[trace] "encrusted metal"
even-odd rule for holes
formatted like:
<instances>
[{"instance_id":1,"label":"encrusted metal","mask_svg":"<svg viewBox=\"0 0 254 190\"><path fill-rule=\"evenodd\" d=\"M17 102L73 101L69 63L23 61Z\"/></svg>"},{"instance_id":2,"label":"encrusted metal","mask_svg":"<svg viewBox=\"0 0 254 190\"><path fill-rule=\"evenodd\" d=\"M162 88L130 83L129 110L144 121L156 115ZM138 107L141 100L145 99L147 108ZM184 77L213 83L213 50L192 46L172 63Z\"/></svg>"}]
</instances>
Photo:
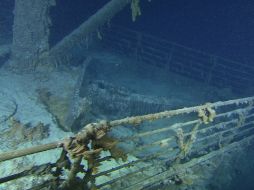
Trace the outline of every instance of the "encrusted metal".
<instances>
[{"instance_id":1,"label":"encrusted metal","mask_svg":"<svg viewBox=\"0 0 254 190\"><path fill-rule=\"evenodd\" d=\"M253 105L254 97L246 98L206 104L198 106L166 111L152 114L130 117L112 121L102 121L98 123L92 123L84 127L76 136L52 143L21 150L0 154L0 161L2 162L23 156L53 149L63 149L64 154L59 155L59 160L55 163L48 163L48 165L37 167L39 172L33 167L30 171L26 171L10 176L2 177L0 181L2 183L15 180L29 175L33 175L39 177L42 173L51 176L47 179L49 183L42 183L45 188L51 185L52 188L67 189L74 186L95 189L146 189L157 185L161 185L161 181L169 179L180 180L184 175L186 170L221 154L234 149L252 140L254 136L254 114ZM139 129L135 135L124 135L121 137L114 135L114 132L128 127ZM203 116L211 117L212 114L212 119L204 119ZM69 175L62 173L65 169ZM111 164L113 163L112 167L105 167ZM79 173L83 175L76 175ZM83 159L86 163L82 162Z\"/></svg>"}]
</instances>

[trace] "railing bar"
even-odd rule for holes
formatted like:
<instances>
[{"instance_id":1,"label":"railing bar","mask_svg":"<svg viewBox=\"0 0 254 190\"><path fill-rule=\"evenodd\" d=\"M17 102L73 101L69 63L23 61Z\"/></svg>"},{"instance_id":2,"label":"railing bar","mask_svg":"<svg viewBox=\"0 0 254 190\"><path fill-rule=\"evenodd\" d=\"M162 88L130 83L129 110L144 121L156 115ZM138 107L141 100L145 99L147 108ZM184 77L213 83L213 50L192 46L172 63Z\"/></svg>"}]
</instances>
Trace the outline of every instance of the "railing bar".
<instances>
[{"instance_id":1,"label":"railing bar","mask_svg":"<svg viewBox=\"0 0 254 190\"><path fill-rule=\"evenodd\" d=\"M244 75L248 75L250 77L254 76L252 74L241 70L237 70L231 67L226 66L221 63L217 63L218 66L223 66L223 67L225 70L236 71L239 73L243 74ZM195 65L193 66L203 69L208 68L203 64L202 63L196 64L199 62L195 62L195 61L194 59ZM250 81L250 79L245 77L241 77L230 74L230 77L233 77L241 79ZM166 55L168 52L159 51L161 52L159 53L164 53ZM121 43L121 41L118 41L119 44L120 42L119 46ZM145 51L141 52L143 54L146 52L143 52ZM165 64L163 60L162 62ZM155 56L158 57L158 55ZM112 40L111 43L112 45ZM151 55L154 56L156 55ZM208 61L210 60L205 60ZM192 62L191 64L193 65ZM153 49L155 49L154 47ZM166 63L166 60L165 61Z\"/></svg>"},{"instance_id":2,"label":"railing bar","mask_svg":"<svg viewBox=\"0 0 254 190\"><path fill-rule=\"evenodd\" d=\"M197 139L195 143L198 142L200 142L212 137L219 135L226 132L237 130L243 128L248 125L253 124L254 124L254 121L250 121L252 122L249 122L240 127L236 127L236 126L232 128L230 128L226 130L217 132L218 133L214 133L208 136ZM251 127L252 128L247 128L246 130L253 128Z\"/></svg>"},{"instance_id":3,"label":"railing bar","mask_svg":"<svg viewBox=\"0 0 254 190\"><path fill-rule=\"evenodd\" d=\"M172 130L172 128L184 127L190 125L198 123L200 120L198 119L196 120L194 120L183 123L176 123L167 127L153 130L151 131L140 133L136 135L129 137L121 138L119 142L122 142L128 140L133 140L142 137L159 133L164 132L170 130ZM215 118L224 117L230 114L238 113L239 112L244 111L249 108L240 108L235 110L223 113L216 115ZM247 118L253 116L254 116L254 114L247 116L245 117ZM254 108L251 108L247 111L249 111Z\"/></svg>"},{"instance_id":4,"label":"railing bar","mask_svg":"<svg viewBox=\"0 0 254 190\"><path fill-rule=\"evenodd\" d=\"M238 135L243 135L245 133L250 131L254 129L254 127L250 127L250 128L245 129L240 132L237 134L232 134L228 136L224 137L223 136L221 143L223 143L223 141L226 141L230 139L234 138ZM204 149L202 148L206 148L213 145L218 145L218 144L217 140L216 142L210 142L203 146L197 147L192 149L194 150L190 152L192 152L196 151L201 148Z\"/></svg>"},{"instance_id":5,"label":"railing bar","mask_svg":"<svg viewBox=\"0 0 254 190\"><path fill-rule=\"evenodd\" d=\"M33 172L35 172L39 170L39 171L44 169L45 168L49 169L49 168L51 169L57 166L57 164L55 163L51 164L53 163L45 163L47 164L43 164L38 166L33 166L31 169L25 170L21 172L13 174L8 176L2 177L0 179L0 184L8 182L13 180L17 180L17 179L31 175L33 175ZM49 172L47 175L51 175Z\"/></svg>"},{"instance_id":6,"label":"railing bar","mask_svg":"<svg viewBox=\"0 0 254 190\"><path fill-rule=\"evenodd\" d=\"M171 142L173 140L175 140L175 137L168 137L170 138L165 138L161 140L157 141L156 141L152 143L137 147L135 150L129 152L125 152L128 154L136 154L134 153L142 150L143 150L143 149L158 145L159 145ZM201 138L196 141L199 142L210 138L219 134L227 132L232 130L233 131L240 128L235 127L233 128L232 128L225 130L214 133L213 134L202 138L202 140L200 140ZM212 129L218 127L216 126L218 125L214 126L208 128L200 129L203 130L207 130ZM237 122L237 120L233 121L235 122L229 121L224 123L232 124L231 123ZM254 123L254 121L252 122L246 123L246 124L241 127L243 127L250 124ZM185 133L184 136L185 137L191 134L191 132L187 132L189 133ZM196 131L199 132L200 132L200 130ZM219 125L221 124L217 124Z\"/></svg>"},{"instance_id":7,"label":"railing bar","mask_svg":"<svg viewBox=\"0 0 254 190\"><path fill-rule=\"evenodd\" d=\"M226 125L237 122L239 120L235 119L234 120L223 122L217 124L206 128L203 128L197 131L198 133L215 128L220 125L222 125L220 124ZM154 141L156 142L146 145L144 145L137 148L140 148L141 150L150 146L158 145L161 144L162 140L164 143L166 139L168 143L169 142L171 142L169 141L176 139L173 137L174 138L169 137L171 138L166 138L159 141ZM108 157L101 158L97 161L100 162L106 161L113 158L110 156L106 156ZM128 154L131 154L136 152L136 148L135 150L127 152L124 153ZM250 121L252 122L245 123L242 127L243 127L252 123L254 121ZM185 137L191 134L190 131L189 133L185 133L184 136ZM254 114L252 114L246 117L247 118L254 116ZM228 132L225 130L221 131L218 131L221 132ZM237 128L232 128L235 129L239 129ZM218 134L218 132L217 133L215 134ZM208 137L210 136L205 136ZM230 129L232 129L231 127Z\"/></svg>"},{"instance_id":8,"label":"railing bar","mask_svg":"<svg viewBox=\"0 0 254 190\"><path fill-rule=\"evenodd\" d=\"M150 155L147 157L143 159L141 159L134 161L128 163L123 165L118 166L109 170L106 170L95 175L97 177L110 173L110 172L119 170L128 166L130 166L140 162L143 161L150 159L154 157L155 158L159 156L164 154L165 152L166 151L161 151L163 152L160 152L156 154ZM247 131L254 129L254 127L250 127L252 128L248 128L243 130L237 134L238 135L246 132ZM236 134L234 134L223 138L224 142L227 139L234 137ZM209 144L207 144L203 147L206 148L208 147L212 144L214 144L216 143L213 143Z\"/></svg>"},{"instance_id":9,"label":"railing bar","mask_svg":"<svg viewBox=\"0 0 254 190\"><path fill-rule=\"evenodd\" d=\"M225 61L228 63L239 65L245 69L249 68L254 69L254 67L252 67L248 65L244 65L241 63L230 60L216 56L209 54L196 50L180 45L175 43L160 39L156 39L156 44L149 41L152 41L150 40L142 41L141 43L143 44L148 43L152 43L148 46L156 46L152 48L155 49L162 49L161 52L165 52L163 53L167 54L173 46L174 47L182 48L182 51L185 50L183 51L187 50L188 51L187 55L186 52L183 52L184 55L191 56L196 59L196 57L201 55L203 57L208 58L204 60L209 62L209 61L211 57L216 57L220 60ZM145 38L146 38L150 35L143 34L139 32L135 31L130 31L133 33L132 35L122 37L123 39L128 41L134 45L136 45L136 36L138 35L142 35L142 39ZM218 62L217 65L223 66L226 70L230 70L239 72L245 75L253 76L253 74L252 73L241 70L237 70L233 68L222 63ZM165 42L165 43L170 46L162 46L161 43L157 43L159 41L157 40ZM121 31L117 31L121 37L122 34L123 36L123 32ZM154 39L153 35L152 37L151 35L150 38ZM198 55L195 55L197 56L192 55L193 53ZM119 38L113 38L117 40ZM133 37L132 39L133 35L134 34L134 39ZM109 36L105 37L108 38L108 37Z\"/></svg>"},{"instance_id":10,"label":"railing bar","mask_svg":"<svg viewBox=\"0 0 254 190\"><path fill-rule=\"evenodd\" d=\"M138 171L138 170L127 174L114 179L99 185L96 187L100 188L106 185L109 185L117 181L125 178L130 176L144 171L144 169L153 167L158 168L158 164L155 165L157 166L152 165L144 166L142 169L141 167L142 171ZM214 152L219 151L220 153L221 149L225 149L227 146L231 146L231 145L236 143L240 143L249 138L254 138L254 135L251 136L249 136L242 140L233 142L231 144L227 145L224 147L220 149L218 149L207 154L195 159L196 160L203 157L204 156L208 156L208 155L213 153ZM183 164L188 164L189 162L185 163ZM159 166L163 166L161 163ZM140 180L142 181L145 179ZM150 178L149 176L148 178Z\"/></svg>"},{"instance_id":11,"label":"railing bar","mask_svg":"<svg viewBox=\"0 0 254 190\"><path fill-rule=\"evenodd\" d=\"M169 45L179 47L186 50L193 52L194 52L200 55L200 54L203 55L211 57L216 57L220 59L228 62L233 63L242 67L249 68L254 70L254 67L250 66L249 65L234 61L224 58L220 57L207 53L203 52L199 50L194 49L184 46L183 45L172 42L170 42L164 39L161 39L157 37L147 34L141 34L145 37L149 37L147 38L153 39L160 44L162 44L158 42L163 42ZM115 26L113 27L118 28L122 31L131 31L133 33L139 33L136 31L132 30L128 28L128 29L121 26ZM147 40L150 41L152 40Z\"/></svg>"},{"instance_id":12,"label":"railing bar","mask_svg":"<svg viewBox=\"0 0 254 190\"><path fill-rule=\"evenodd\" d=\"M0 153L0 162L16 158L21 157L28 155L45 151L53 149L59 148L62 141L57 141L52 143L41 145L39 145L29 148L18 150L2 153Z\"/></svg>"},{"instance_id":13,"label":"railing bar","mask_svg":"<svg viewBox=\"0 0 254 190\"><path fill-rule=\"evenodd\" d=\"M108 124L113 127L126 124L136 124L145 121L149 121L161 119L166 118L177 115L181 114L185 114L193 112L197 112L200 109L204 107L204 105L200 105L202 106L197 106L185 108L174 110L165 111L157 113L139 116L128 117L126 118L112 121ZM239 99L225 101L223 102L221 101L209 104L209 106L214 108L231 105L237 104L237 105L241 104L245 104L249 103L254 100L254 97L249 97L245 98Z\"/></svg>"},{"instance_id":14,"label":"railing bar","mask_svg":"<svg viewBox=\"0 0 254 190\"><path fill-rule=\"evenodd\" d=\"M131 185L127 188L125 188L126 190L139 189L144 187L150 184L155 184L153 183L159 180L153 181L155 176L159 176L160 177L156 177L160 180L162 180L171 176L175 174L176 173L178 174L183 173L186 168L194 167L196 165L206 161L220 154L224 154L223 153L232 151L232 149L248 141L254 138L254 135L251 135L244 139L239 141L234 142L222 148L211 152L205 155L198 158L194 159L189 162L183 164L179 164L179 166L177 166L177 168L159 173L152 176L147 177L145 180L143 179L136 183ZM165 178L162 178L160 176L166 173L168 175L161 176ZM148 181L148 183L144 185L144 181Z\"/></svg>"},{"instance_id":15,"label":"railing bar","mask_svg":"<svg viewBox=\"0 0 254 190\"><path fill-rule=\"evenodd\" d=\"M197 112L199 109L204 108L205 105L199 105L201 106L197 106L185 108L174 110L165 111L157 113L145 115L129 117L117 120L111 121L109 123L110 128L126 124L139 124L144 121L150 121L165 118L171 117L172 116L186 113ZM35 146L31 148L20 150L8 152L0 154L0 162L11 159L28 155L56 148L61 147L65 140L60 140L62 141L59 141L47 144ZM238 99L225 101L223 102L221 101L209 104L210 107L214 107L214 108L236 104L236 105L243 104L249 104L254 101L254 97L248 97L246 98ZM80 135L85 132L84 128L80 133Z\"/></svg>"},{"instance_id":16,"label":"railing bar","mask_svg":"<svg viewBox=\"0 0 254 190\"><path fill-rule=\"evenodd\" d=\"M119 140L121 141L118 142L123 142L127 140L133 140L138 138L147 136L157 134L159 133L168 131L178 127L184 127L190 125L195 124L201 121L198 119L196 120L190 121L183 123L177 123L164 128L156 129L151 131L140 133L136 135L130 137L126 137Z\"/></svg>"},{"instance_id":17,"label":"railing bar","mask_svg":"<svg viewBox=\"0 0 254 190\"><path fill-rule=\"evenodd\" d=\"M134 171L130 172L125 175L123 175L119 177L113 179L104 183L97 185L95 186L98 188L100 188L106 185L109 185L115 182L125 178L141 172L146 171L144 170L153 166L153 164L151 164L146 166L141 167L138 169Z\"/></svg>"},{"instance_id":18,"label":"railing bar","mask_svg":"<svg viewBox=\"0 0 254 190\"><path fill-rule=\"evenodd\" d=\"M151 159L156 158L156 157L161 155L161 152L158 153L150 155L147 157L140 159L138 159L134 161L129 162L125 164L112 168L108 170L103 171L92 176L96 177L99 177L115 171L117 171L124 168L131 166L132 166L143 161L146 161ZM150 164L148 167L151 166Z\"/></svg>"}]
</instances>

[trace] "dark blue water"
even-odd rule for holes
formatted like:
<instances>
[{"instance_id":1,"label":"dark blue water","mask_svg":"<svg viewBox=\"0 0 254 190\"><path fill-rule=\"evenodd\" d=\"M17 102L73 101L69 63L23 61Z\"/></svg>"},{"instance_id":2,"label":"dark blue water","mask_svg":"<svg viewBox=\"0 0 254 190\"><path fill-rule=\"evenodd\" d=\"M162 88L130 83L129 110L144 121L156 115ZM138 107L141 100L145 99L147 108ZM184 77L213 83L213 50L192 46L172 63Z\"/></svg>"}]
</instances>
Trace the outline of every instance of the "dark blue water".
<instances>
[{"instance_id":1,"label":"dark blue water","mask_svg":"<svg viewBox=\"0 0 254 190\"><path fill-rule=\"evenodd\" d=\"M235 60L252 64L254 48L254 38L253 34L254 26L254 2L250 0L234 0L230 1L224 0L197 0L193 1L183 0L153 0L150 3L145 0L141 5L142 16L133 23L131 19L129 6L126 8L114 18L114 22L136 30L143 31L181 44ZM70 0L57 0L58 6L52 9L53 24L52 33L52 42L54 43L70 32L99 8L103 6L107 0L87 0L84 4L84 0L76 0L75 2Z\"/></svg>"}]
</instances>

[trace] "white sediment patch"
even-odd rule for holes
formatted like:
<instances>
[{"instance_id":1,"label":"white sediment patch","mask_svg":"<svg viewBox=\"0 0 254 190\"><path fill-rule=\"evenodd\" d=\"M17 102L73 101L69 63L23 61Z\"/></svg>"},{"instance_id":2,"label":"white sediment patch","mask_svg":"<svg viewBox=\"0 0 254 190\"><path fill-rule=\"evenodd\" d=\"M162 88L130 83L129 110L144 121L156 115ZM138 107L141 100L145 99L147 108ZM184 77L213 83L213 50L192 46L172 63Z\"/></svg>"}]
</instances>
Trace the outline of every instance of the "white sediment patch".
<instances>
[{"instance_id":1,"label":"white sediment patch","mask_svg":"<svg viewBox=\"0 0 254 190\"><path fill-rule=\"evenodd\" d=\"M11 139L3 142L0 137L0 152L3 152L15 149L21 149L35 145L48 143L73 135L73 133L65 132L58 128L53 119L51 114L47 112L44 106L40 103L36 89L41 88L48 88L54 92L63 96L68 92L68 86L75 82L75 78L69 73L51 73L44 78L41 74L28 74L18 75L4 69L0 69L0 83L1 91L8 97L10 97L15 100L18 107L16 114L12 117L18 119L22 124L31 123L31 126L38 124L39 122L49 126L49 136L46 138L39 141L21 143L12 147ZM33 166L55 161L59 158L60 150L52 150L15 159L0 163L0 178L15 173L20 172ZM33 177L32 177L10 182L0 186L0 189L22 189L23 184L27 188L37 180ZM0 125L0 135L4 129L8 129L8 121Z\"/></svg>"}]
</instances>

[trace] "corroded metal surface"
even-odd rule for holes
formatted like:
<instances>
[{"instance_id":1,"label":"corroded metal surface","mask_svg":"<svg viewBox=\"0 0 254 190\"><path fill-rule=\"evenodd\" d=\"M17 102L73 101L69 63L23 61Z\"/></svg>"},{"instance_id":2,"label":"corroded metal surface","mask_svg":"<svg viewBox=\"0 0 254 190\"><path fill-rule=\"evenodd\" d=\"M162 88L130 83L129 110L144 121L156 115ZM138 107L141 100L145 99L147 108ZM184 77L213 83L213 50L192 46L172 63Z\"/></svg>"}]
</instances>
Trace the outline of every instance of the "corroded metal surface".
<instances>
[{"instance_id":1,"label":"corroded metal surface","mask_svg":"<svg viewBox=\"0 0 254 190\"><path fill-rule=\"evenodd\" d=\"M52 163L48 170L42 170L52 177L49 183L44 185L44 187L50 184L59 184L57 188L69 188L74 183L79 187L103 189L156 189L156 186L167 185L175 180L182 180L190 169L226 152L239 149L242 145L247 145L253 140L254 128L254 112L253 105L254 97L205 104L193 107L188 107L176 110L171 110L152 114L129 117L112 121L102 121L98 123L91 123L84 127L76 136L48 144L37 146L22 150L0 154L0 160L2 161L61 147L63 151L56 165ZM123 134L117 136L115 132L128 126L141 129L133 135ZM15 177L4 177L3 182L14 180L18 178L24 177L28 174L37 176L39 172L32 173L27 171ZM87 164L83 165L80 159L86 160ZM68 175L65 175L61 170L67 170ZM82 178L76 174L81 173ZM207 121L204 116L208 118Z\"/></svg>"}]
</instances>

